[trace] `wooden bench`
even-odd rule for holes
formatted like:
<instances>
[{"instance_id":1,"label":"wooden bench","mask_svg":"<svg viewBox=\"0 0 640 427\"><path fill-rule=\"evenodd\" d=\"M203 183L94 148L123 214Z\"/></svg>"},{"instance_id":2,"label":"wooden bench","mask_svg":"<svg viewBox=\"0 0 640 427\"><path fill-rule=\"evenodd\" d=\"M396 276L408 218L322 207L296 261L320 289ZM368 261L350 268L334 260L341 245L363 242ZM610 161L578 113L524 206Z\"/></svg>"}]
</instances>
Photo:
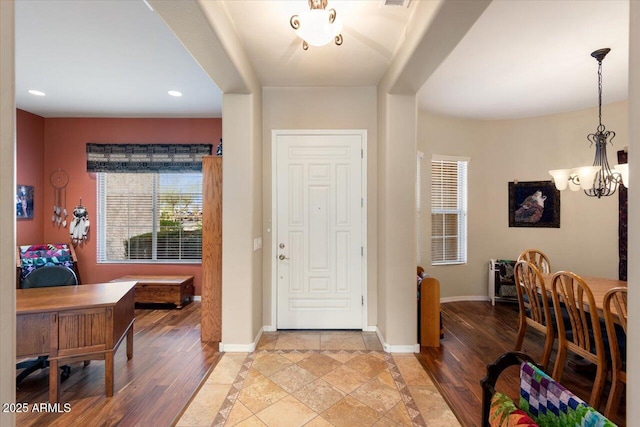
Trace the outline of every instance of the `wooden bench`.
<instances>
[{"instance_id":1,"label":"wooden bench","mask_svg":"<svg viewBox=\"0 0 640 427\"><path fill-rule=\"evenodd\" d=\"M184 302L188 303L192 300L194 295L193 276L167 275L128 275L112 281L136 281L135 294L135 303L174 303L178 309L181 309Z\"/></svg>"}]
</instances>

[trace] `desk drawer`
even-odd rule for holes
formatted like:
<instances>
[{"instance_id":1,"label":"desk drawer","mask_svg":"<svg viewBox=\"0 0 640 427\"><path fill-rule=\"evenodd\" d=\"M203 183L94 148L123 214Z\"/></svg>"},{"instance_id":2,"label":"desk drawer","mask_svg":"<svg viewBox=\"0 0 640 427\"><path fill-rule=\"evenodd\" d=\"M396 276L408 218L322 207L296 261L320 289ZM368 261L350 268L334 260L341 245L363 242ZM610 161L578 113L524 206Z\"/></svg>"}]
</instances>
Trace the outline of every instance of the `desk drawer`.
<instances>
[{"instance_id":1,"label":"desk drawer","mask_svg":"<svg viewBox=\"0 0 640 427\"><path fill-rule=\"evenodd\" d=\"M29 357L49 354L50 348L49 340L50 336L50 313L36 313L30 314L20 315L16 317L16 353L18 357ZM41 331L41 333L35 334L32 331Z\"/></svg>"}]
</instances>

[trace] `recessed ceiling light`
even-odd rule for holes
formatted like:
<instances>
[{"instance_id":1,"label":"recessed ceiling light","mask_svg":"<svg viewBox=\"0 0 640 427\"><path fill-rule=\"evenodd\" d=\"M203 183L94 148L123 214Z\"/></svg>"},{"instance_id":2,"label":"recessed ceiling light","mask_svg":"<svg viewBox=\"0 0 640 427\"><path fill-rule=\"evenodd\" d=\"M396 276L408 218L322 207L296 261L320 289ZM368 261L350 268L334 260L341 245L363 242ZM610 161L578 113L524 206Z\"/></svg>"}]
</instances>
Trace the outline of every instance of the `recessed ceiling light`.
<instances>
[{"instance_id":1,"label":"recessed ceiling light","mask_svg":"<svg viewBox=\"0 0 640 427\"><path fill-rule=\"evenodd\" d=\"M182 95L182 93L178 91L174 90L170 90L169 92L168 90L168 94L175 97L181 97Z\"/></svg>"},{"instance_id":2,"label":"recessed ceiling light","mask_svg":"<svg viewBox=\"0 0 640 427\"><path fill-rule=\"evenodd\" d=\"M30 89L32 90L28 90L28 94L29 93L36 96L45 96L46 94L44 92L37 90Z\"/></svg>"}]
</instances>

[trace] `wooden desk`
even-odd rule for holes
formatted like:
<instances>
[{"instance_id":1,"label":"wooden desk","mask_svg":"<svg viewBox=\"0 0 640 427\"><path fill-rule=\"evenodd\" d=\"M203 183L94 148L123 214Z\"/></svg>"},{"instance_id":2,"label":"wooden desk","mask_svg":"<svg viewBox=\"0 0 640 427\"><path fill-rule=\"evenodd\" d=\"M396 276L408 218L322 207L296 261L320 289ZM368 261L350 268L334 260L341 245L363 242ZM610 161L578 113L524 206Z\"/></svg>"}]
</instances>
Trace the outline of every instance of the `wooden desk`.
<instances>
[{"instance_id":1,"label":"wooden desk","mask_svg":"<svg viewBox=\"0 0 640 427\"><path fill-rule=\"evenodd\" d=\"M16 290L17 357L28 357L49 355L50 368L49 377L49 394L50 404L59 402L60 386L59 365L84 360L105 360L105 392L107 397L112 397L114 386L114 354L125 336L127 343L127 358L131 359L133 354L134 293L135 282L122 282L88 285L22 289Z\"/></svg>"},{"instance_id":2,"label":"wooden desk","mask_svg":"<svg viewBox=\"0 0 640 427\"><path fill-rule=\"evenodd\" d=\"M190 302L194 295L193 276L169 275L129 275L113 280L113 282L128 281L133 281L137 282L136 286L135 299L136 303L174 303L178 309L182 308L183 302Z\"/></svg>"}]
</instances>

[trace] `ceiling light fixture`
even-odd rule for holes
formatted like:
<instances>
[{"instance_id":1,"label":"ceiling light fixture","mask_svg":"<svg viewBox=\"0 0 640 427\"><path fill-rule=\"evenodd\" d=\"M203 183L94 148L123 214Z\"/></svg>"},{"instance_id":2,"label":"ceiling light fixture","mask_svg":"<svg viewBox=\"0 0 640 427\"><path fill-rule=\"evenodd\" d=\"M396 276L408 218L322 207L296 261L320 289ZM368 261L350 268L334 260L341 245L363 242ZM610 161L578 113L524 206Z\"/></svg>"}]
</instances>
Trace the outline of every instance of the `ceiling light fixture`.
<instances>
[{"instance_id":1,"label":"ceiling light fixture","mask_svg":"<svg viewBox=\"0 0 640 427\"><path fill-rule=\"evenodd\" d=\"M27 91L29 93L36 96L44 96L47 95L43 92L38 90L31 89Z\"/></svg>"},{"instance_id":2,"label":"ceiling light fixture","mask_svg":"<svg viewBox=\"0 0 640 427\"><path fill-rule=\"evenodd\" d=\"M168 94L175 97L181 97L183 94L179 91L174 90L170 90L169 89Z\"/></svg>"},{"instance_id":3,"label":"ceiling light fixture","mask_svg":"<svg viewBox=\"0 0 640 427\"><path fill-rule=\"evenodd\" d=\"M549 174L553 177L556 188L561 191L569 187L573 192L581 188L587 196L600 198L614 194L619 184L624 184L628 189L628 164L615 165L613 172L609 165L606 152L607 144L612 142L616 132L606 129L602 122L602 60L610 51L609 47L594 51L591 55L598 61L598 94L599 124L595 133L590 134L586 137L596 148L593 166L585 166L572 169L549 170Z\"/></svg>"},{"instance_id":4,"label":"ceiling light fixture","mask_svg":"<svg viewBox=\"0 0 640 427\"><path fill-rule=\"evenodd\" d=\"M308 0L310 10L305 11L297 15L293 15L290 19L290 25L295 30L297 35L303 40L303 50L308 50L309 46L322 46L334 41L336 45L340 46L343 42L343 38L341 34L342 25L340 20L336 19L337 15L335 9L326 10L327 0Z\"/></svg>"}]
</instances>

